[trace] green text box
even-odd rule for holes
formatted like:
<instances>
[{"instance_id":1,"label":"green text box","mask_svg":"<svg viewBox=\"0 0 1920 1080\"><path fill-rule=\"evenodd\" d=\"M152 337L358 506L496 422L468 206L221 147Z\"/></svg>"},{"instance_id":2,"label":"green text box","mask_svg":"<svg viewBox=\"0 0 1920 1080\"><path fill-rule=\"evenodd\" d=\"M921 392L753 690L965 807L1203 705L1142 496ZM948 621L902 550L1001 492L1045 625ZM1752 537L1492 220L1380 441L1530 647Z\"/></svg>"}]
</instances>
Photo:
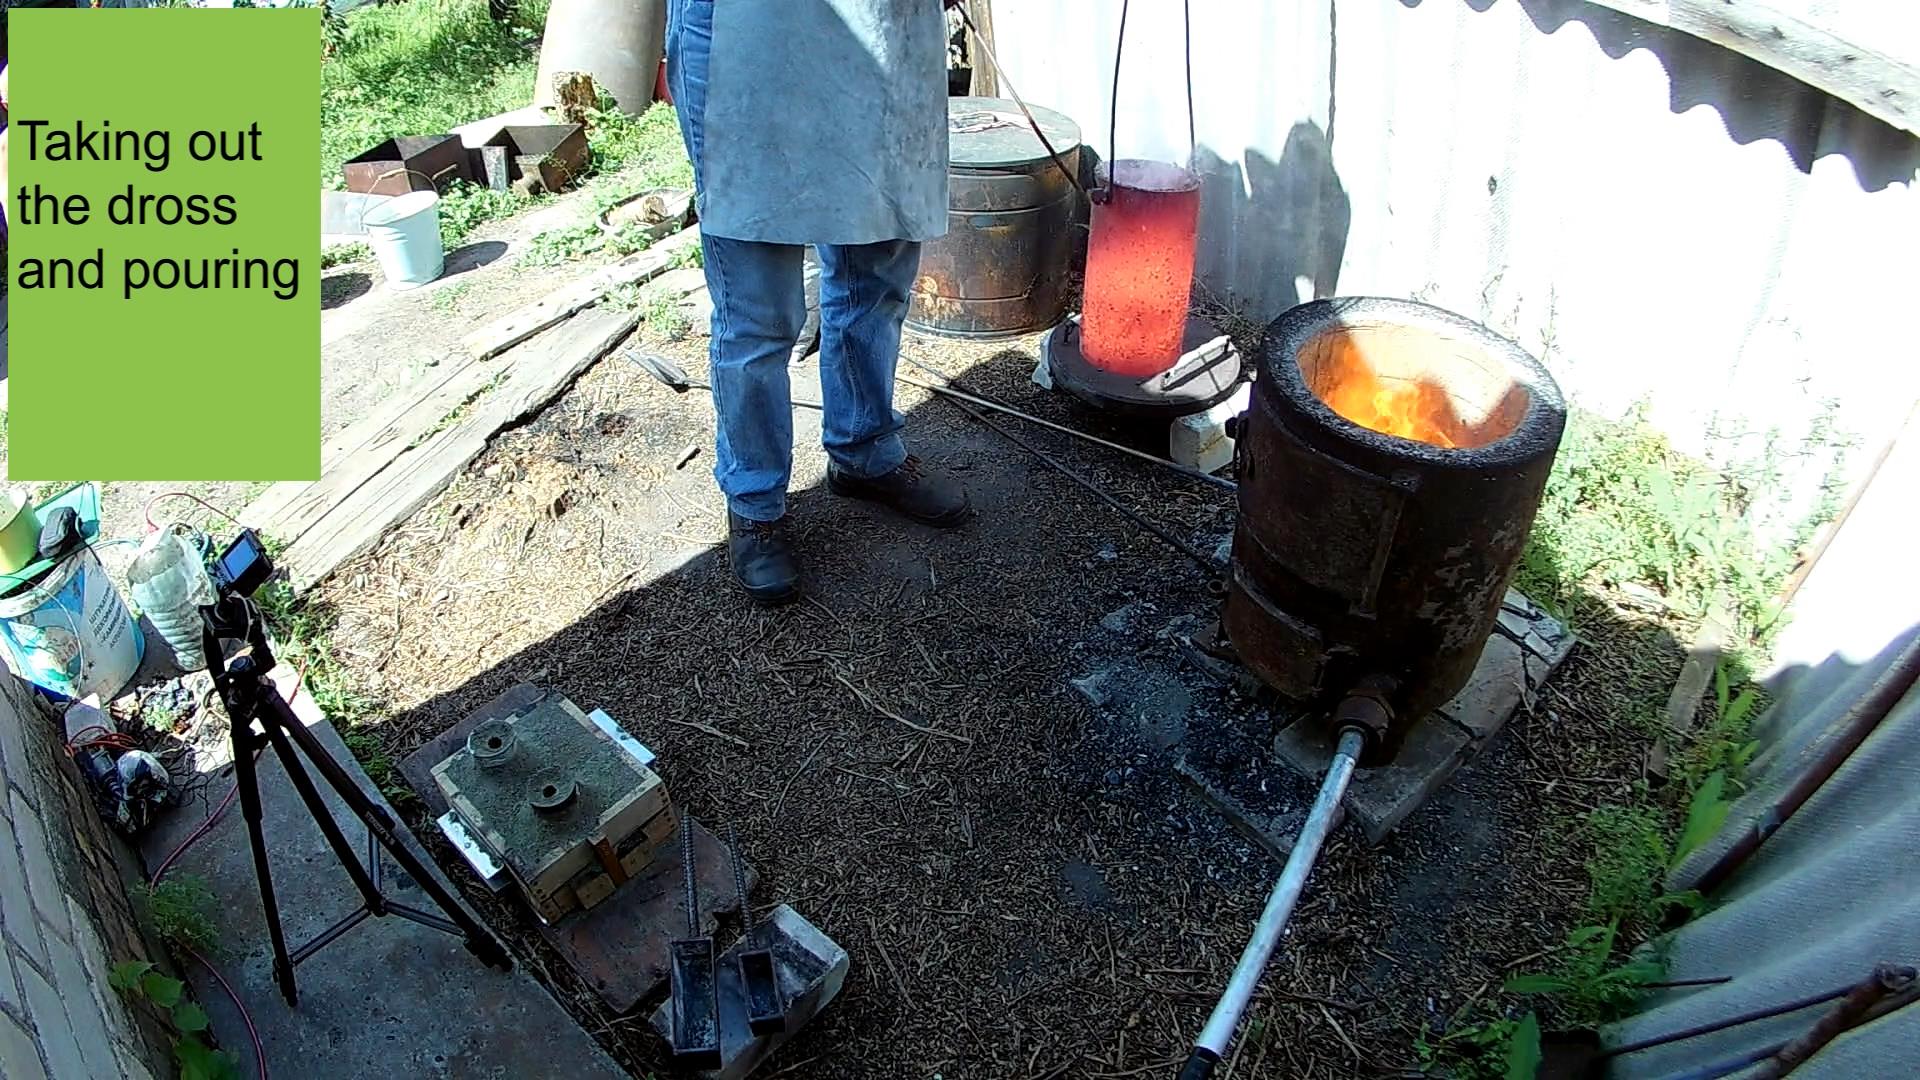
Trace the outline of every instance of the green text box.
<instances>
[{"instance_id":1,"label":"green text box","mask_svg":"<svg viewBox=\"0 0 1920 1080\"><path fill-rule=\"evenodd\" d=\"M319 470L319 206L312 179L319 169L319 10L16 9L10 13L9 116L10 373L9 472L14 480L82 476L97 480L267 480L315 478ZM86 197L90 214L84 225L29 219L18 199L35 185L49 195ZM99 270L99 289L72 287L53 259L73 260L77 279ZM166 168L155 172L161 145L150 132L166 132ZM206 224L194 224L193 195L205 198ZM43 260L42 286L32 287L30 260Z\"/></svg>"}]
</instances>

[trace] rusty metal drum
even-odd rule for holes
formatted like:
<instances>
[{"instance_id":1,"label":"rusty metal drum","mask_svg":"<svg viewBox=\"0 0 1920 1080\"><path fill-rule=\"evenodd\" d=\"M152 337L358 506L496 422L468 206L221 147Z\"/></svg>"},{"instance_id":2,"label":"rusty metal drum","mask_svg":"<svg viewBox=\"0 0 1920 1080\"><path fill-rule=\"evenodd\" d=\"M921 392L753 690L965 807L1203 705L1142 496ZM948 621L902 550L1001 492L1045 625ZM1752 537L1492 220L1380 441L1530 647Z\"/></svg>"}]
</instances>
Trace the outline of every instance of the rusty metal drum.
<instances>
[{"instance_id":1,"label":"rusty metal drum","mask_svg":"<svg viewBox=\"0 0 1920 1080\"><path fill-rule=\"evenodd\" d=\"M1079 208L1076 193L1014 102L997 98L961 97L949 99L950 188L948 233L925 244L906 327L922 334L981 339L1013 336L1050 329L1066 315ZM1053 110L1033 106L1033 115L1068 169L1079 175L1080 131L1070 119Z\"/></svg>"}]
</instances>

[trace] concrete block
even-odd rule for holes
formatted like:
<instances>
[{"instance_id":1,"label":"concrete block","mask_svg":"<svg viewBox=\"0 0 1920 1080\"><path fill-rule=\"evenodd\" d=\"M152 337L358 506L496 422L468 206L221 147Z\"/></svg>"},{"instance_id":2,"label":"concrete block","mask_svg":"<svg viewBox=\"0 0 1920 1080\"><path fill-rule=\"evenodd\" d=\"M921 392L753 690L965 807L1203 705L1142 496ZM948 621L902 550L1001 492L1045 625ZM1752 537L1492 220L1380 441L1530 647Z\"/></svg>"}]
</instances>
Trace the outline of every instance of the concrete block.
<instances>
[{"instance_id":1,"label":"concrete block","mask_svg":"<svg viewBox=\"0 0 1920 1080\"><path fill-rule=\"evenodd\" d=\"M1371 843L1378 844L1451 777L1479 745L1439 714L1430 714L1408 730L1398 757L1385 766L1357 771L1343 802L1343 809ZM1310 718L1281 731L1274 740L1275 753L1302 774L1320 778L1332 756L1333 742L1325 727Z\"/></svg>"},{"instance_id":2,"label":"concrete block","mask_svg":"<svg viewBox=\"0 0 1920 1080\"><path fill-rule=\"evenodd\" d=\"M19 969L22 986L49 1076L54 1080L104 1080L118 1075L117 1063L112 1071L101 1075L92 1072L81 1050L58 993L51 984L31 968L23 965Z\"/></svg>"},{"instance_id":3,"label":"concrete block","mask_svg":"<svg viewBox=\"0 0 1920 1080\"><path fill-rule=\"evenodd\" d=\"M13 951L9 946L4 935L0 935L0 1014L9 1011L24 1013L24 1005L19 992L14 969Z\"/></svg>"},{"instance_id":4,"label":"concrete block","mask_svg":"<svg viewBox=\"0 0 1920 1080\"><path fill-rule=\"evenodd\" d=\"M0 1015L0 1075L10 1080L46 1080L46 1074L37 1045L31 1033L14 1020L4 1015Z\"/></svg>"},{"instance_id":5,"label":"concrete block","mask_svg":"<svg viewBox=\"0 0 1920 1080\"><path fill-rule=\"evenodd\" d=\"M66 908L64 891L53 860L48 838L37 814L17 801L13 808L14 815L13 830L20 847L20 854L34 908L39 914L41 925L57 934L64 941L70 941L71 930Z\"/></svg>"},{"instance_id":6,"label":"concrete block","mask_svg":"<svg viewBox=\"0 0 1920 1080\"><path fill-rule=\"evenodd\" d=\"M54 985L59 993L74 1040L90 1077L111 1077L119 1074L119 1064L113 1052L113 1039L102 1011L103 1005L86 973L78 947L51 941L48 949L54 970Z\"/></svg>"},{"instance_id":7,"label":"concrete block","mask_svg":"<svg viewBox=\"0 0 1920 1080\"><path fill-rule=\"evenodd\" d=\"M0 822L0 928L4 928L4 937L12 939L29 959L44 968L47 964L43 939L33 909L24 864L19 851L13 826L9 823Z\"/></svg>"},{"instance_id":8,"label":"concrete block","mask_svg":"<svg viewBox=\"0 0 1920 1080\"><path fill-rule=\"evenodd\" d=\"M839 994L851 964L845 950L784 903L756 926L756 944L771 949L779 982L788 1007L785 1031L756 1038L748 1029L737 958L749 945L744 937L721 954L718 963L722 1067L698 1074L708 1080L741 1080L795 1036ZM652 1027L665 1040L671 1031L667 1003L662 1003L651 1016Z\"/></svg>"},{"instance_id":9,"label":"concrete block","mask_svg":"<svg viewBox=\"0 0 1920 1080\"><path fill-rule=\"evenodd\" d=\"M1357 771L1343 803L1345 810L1372 843L1378 843L1435 792L1472 756L1479 752L1572 649L1573 637L1563 626L1521 594L1510 590L1503 604L1498 630L1492 634L1468 683L1453 699L1410 728L1397 759L1383 767ZM1303 720L1284 729L1275 737L1273 751L1296 770L1308 776L1319 776L1332 755L1332 734L1321 724Z\"/></svg>"},{"instance_id":10,"label":"concrete block","mask_svg":"<svg viewBox=\"0 0 1920 1080\"><path fill-rule=\"evenodd\" d=\"M1176 419L1169 427L1169 455L1174 461L1208 472L1214 472L1231 464L1235 442L1225 434L1227 421L1246 411L1250 401L1251 385L1243 382L1230 397L1205 411Z\"/></svg>"},{"instance_id":11,"label":"concrete block","mask_svg":"<svg viewBox=\"0 0 1920 1080\"><path fill-rule=\"evenodd\" d=\"M1030 377L1031 383L1045 390L1052 390L1054 386L1047 356L1043 350Z\"/></svg>"}]
</instances>

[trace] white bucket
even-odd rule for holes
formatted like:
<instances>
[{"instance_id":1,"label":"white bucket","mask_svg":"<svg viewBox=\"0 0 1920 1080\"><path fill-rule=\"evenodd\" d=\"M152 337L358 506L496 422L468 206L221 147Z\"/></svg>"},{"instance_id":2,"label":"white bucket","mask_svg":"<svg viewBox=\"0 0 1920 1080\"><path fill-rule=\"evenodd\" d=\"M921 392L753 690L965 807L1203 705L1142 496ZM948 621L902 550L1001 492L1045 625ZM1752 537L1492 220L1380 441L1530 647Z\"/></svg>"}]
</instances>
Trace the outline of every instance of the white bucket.
<instances>
[{"instance_id":1,"label":"white bucket","mask_svg":"<svg viewBox=\"0 0 1920 1080\"><path fill-rule=\"evenodd\" d=\"M82 548L49 570L37 583L0 601L0 649L8 668L20 677L58 695L78 699L97 694L100 701L112 700L131 679L139 666L144 650L144 638L107 573L90 548Z\"/></svg>"},{"instance_id":2,"label":"white bucket","mask_svg":"<svg viewBox=\"0 0 1920 1080\"><path fill-rule=\"evenodd\" d=\"M437 209L438 196L433 190L410 192L383 202L365 213L363 221L370 243L390 288L397 290L413 289L437 279L444 269L444 253L439 233Z\"/></svg>"}]
</instances>

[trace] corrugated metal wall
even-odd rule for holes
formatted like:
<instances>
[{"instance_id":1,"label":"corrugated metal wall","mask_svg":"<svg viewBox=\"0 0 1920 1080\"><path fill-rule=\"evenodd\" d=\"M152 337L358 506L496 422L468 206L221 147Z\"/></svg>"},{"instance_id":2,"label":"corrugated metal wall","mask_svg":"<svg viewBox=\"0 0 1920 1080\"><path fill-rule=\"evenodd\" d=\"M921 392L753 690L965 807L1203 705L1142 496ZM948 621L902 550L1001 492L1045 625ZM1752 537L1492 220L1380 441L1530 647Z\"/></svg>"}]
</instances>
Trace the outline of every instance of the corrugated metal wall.
<instances>
[{"instance_id":1,"label":"corrugated metal wall","mask_svg":"<svg viewBox=\"0 0 1920 1080\"><path fill-rule=\"evenodd\" d=\"M1920 724L1920 688L1913 688L1914 671L1920 670L1920 631L1910 631L1871 662L1856 665L1840 659L1793 672L1779 682L1780 697L1755 732L1766 746L1751 768L1751 787L1734 806L1720 835L1687 860L1668 883L1675 889L1693 888L1706 868L1748 831L1767 821L1775 803L1840 736L1852 709L1891 686L1897 701L1858 750L1710 898L1714 908L1670 936L1669 979L1733 978L1723 985L1665 991L1607 1035L1616 1047L1857 983L1882 962L1920 966ZM1611 1073L1621 1077L1666 1077L1769 1047L1803 1034L1830 1004L1619 1057ZM1841 1078L1902 1077L1920 1074L1920 1004L1911 1006L1839 1038L1794 1075Z\"/></svg>"},{"instance_id":2,"label":"corrugated metal wall","mask_svg":"<svg viewBox=\"0 0 1920 1080\"><path fill-rule=\"evenodd\" d=\"M1716 46L1577 0L1194 0L1192 35L1198 166L1206 178L1198 278L1269 318L1305 297L1367 293L1418 297L1486 321L1544 357L1579 405L1614 414L1639 401L1683 449L1725 463L1773 462L1773 512L1783 521L1808 507L1831 460L1818 431L1828 421L1858 440L1848 478L1865 468L1920 395L1920 368L1906 314L1920 302L1920 141L1787 76ZM1875 734L1714 898L1718 908L1679 931L1672 948L1673 978L1734 975L1726 985L1669 994L1615 1034L1618 1043L1854 982L1880 961L1920 961L1920 692L1908 694ZM1851 636L1839 632L1910 582L1912 490L1876 488L1832 550L1865 551L1872 571L1844 576L1822 564L1802 595L1817 607L1794 638L1794 659L1824 656L1844 638L1851 654L1780 675L1754 785L1706 860L1798 775L1844 708L1920 641L1911 630L1873 660L1861 660L1920 614L1889 609ZM1095 152L1106 157L1118 1L994 0L996 48L1021 94L1076 118ZM1188 153L1180 0L1132 0L1119 95L1118 154L1183 161ZM1803 1075L1830 1077L1920 1076L1920 1025L1911 1008L1830 1046ZM1803 1032L1818 1009L1622 1061L1620 1075L1663 1076ZM1889 461L1892 476L1912 476L1906 447Z\"/></svg>"},{"instance_id":3,"label":"corrugated metal wall","mask_svg":"<svg viewBox=\"0 0 1920 1080\"><path fill-rule=\"evenodd\" d=\"M1200 280L1269 318L1306 296L1367 293L1418 297L1484 320L1545 357L1579 404L1613 414L1640 400L1685 450L1724 462L1775 461L1784 478L1770 487L1784 517L1809 506L1831 456L1802 445L1829 418L1869 447L1893 429L1920 388L1904 316L1920 284L1919 141L1772 69L1700 40L1576 0L1201 0L1192 4L1197 161L1206 178ZM1105 157L1118 1L994 0L997 50L1022 95L1072 115ZM1181 160L1187 153L1180 0L1132 0L1119 96L1119 154Z\"/></svg>"}]
</instances>

